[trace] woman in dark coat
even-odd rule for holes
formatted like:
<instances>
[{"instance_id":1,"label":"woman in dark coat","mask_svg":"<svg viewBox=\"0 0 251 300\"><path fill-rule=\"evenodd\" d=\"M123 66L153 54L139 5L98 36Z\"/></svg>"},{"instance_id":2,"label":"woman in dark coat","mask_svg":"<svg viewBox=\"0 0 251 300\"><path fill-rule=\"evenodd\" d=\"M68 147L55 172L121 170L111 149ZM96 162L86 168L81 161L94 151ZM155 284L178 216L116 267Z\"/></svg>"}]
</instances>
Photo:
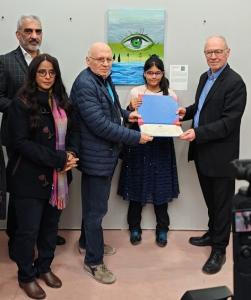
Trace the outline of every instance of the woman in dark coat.
<instances>
[{"instance_id":1,"label":"woman in dark coat","mask_svg":"<svg viewBox=\"0 0 251 300\"><path fill-rule=\"evenodd\" d=\"M9 111L8 121L11 152L7 168L7 186L15 206L17 226L13 244L13 257L18 267L18 279L20 287L25 291L28 296L34 299L42 299L47 296L35 278L40 278L49 286L53 288L59 288L62 284L61 280L52 272L50 267L54 256L59 219L61 212L68 200L68 190L67 171L76 166L77 158L70 152L66 151L66 142L70 104L61 77L59 66L56 59L47 54L42 54L33 59L29 67L27 81L19 93L17 100L13 101ZM37 257L34 261L34 250L37 246Z\"/></svg>"}]
</instances>

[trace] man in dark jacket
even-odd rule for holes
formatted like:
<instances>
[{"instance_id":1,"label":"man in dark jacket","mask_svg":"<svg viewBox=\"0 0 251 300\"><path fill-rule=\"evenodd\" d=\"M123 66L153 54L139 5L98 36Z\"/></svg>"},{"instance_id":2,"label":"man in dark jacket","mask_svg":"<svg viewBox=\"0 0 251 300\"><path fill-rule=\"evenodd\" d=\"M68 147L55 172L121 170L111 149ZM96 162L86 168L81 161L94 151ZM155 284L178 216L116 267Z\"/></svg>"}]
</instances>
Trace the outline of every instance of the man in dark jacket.
<instances>
[{"instance_id":1,"label":"man in dark jacket","mask_svg":"<svg viewBox=\"0 0 251 300\"><path fill-rule=\"evenodd\" d=\"M226 259L226 248L229 242L231 223L231 204L235 189L235 183L233 171L229 162L239 157L240 124L246 103L246 86L239 74L232 70L227 62L229 56L230 50L225 39L220 36L213 36L208 38L205 44L204 52L209 68L208 72L201 75L197 90L194 104L186 108L181 108L179 112L184 118L184 120L193 119L192 129L188 130L181 135L181 139L190 141L189 154L189 160L194 160L201 188L208 210L209 221L208 224L208 231L201 237L191 237L189 241L192 245L199 246L211 246L212 250L209 258L204 265L202 269L204 273L213 274L219 272Z\"/></svg>"},{"instance_id":2,"label":"man in dark jacket","mask_svg":"<svg viewBox=\"0 0 251 300\"><path fill-rule=\"evenodd\" d=\"M30 15L32 16L21 16L18 22L17 27L16 36L19 42L19 46L14 50L4 55L0 55L0 110L3 114L3 117L1 126L2 144L7 146L8 133L7 132L7 112L10 105L17 92L24 83L28 68L29 63L31 62L33 58L39 54L39 48L41 44L42 40L42 28L40 19L36 16Z\"/></svg>"},{"instance_id":3,"label":"man in dark jacket","mask_svg":"<svg viewBox=\"0 0 251 300\"><path fill-rule=\"evenodd\" d=\"M7 147L7 154L10 155L8 148L7 116L8 108L20 88L24 83L29 65L33 58L39 54L39 50L42 40L42 27L40 19L36 16L32 15L22 16L18 19L16 35L20 45L14 50L4 55L0 55L0 110L3 114L1 128L2 144ZM13 236L16 228L15 211L11 199L9 199L7 223L7 233L10 239L9 242L9 249L10 251ZM59 236L57 242L60 245L65 243L65 240Z\"/></svg>"},{"instance_id":4,"label":"man in dark jacket","mask_svg":"<svg viewBox=\"0 0 251 300\"><path fill-rule=\"evenodd\" d=\"M76 151L79 158L79 167L82 172L82 201L84 225L86 243L85 268L95 279L103 283L113 283L116 279L113 273L107 269L103 262L104 246L102 224L102 220L106 213L110 191L112 176L117 163L121 143L132 144L145 143L152 140L152 137L133 130L128 129L124 125L124 119L134 122L139 116L137 112L129 112L121 108L118 97L111 79L110 74L112 63L112 52L110 48L106 43L95 43L91 46L86 59L88 67L79 74L72 87L71 96L76 112L76 120L79 125L80 135L79 147Z\"/></svg>"}]
</instances>

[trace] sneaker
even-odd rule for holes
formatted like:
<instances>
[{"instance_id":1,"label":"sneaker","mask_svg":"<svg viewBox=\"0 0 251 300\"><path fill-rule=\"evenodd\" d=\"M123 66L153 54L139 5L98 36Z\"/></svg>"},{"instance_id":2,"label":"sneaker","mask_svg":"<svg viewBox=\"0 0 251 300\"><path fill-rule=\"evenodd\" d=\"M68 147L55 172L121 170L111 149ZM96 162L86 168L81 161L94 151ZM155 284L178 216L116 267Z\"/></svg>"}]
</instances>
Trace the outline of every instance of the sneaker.
<instances>
[{"instance_id":1,"label":"sneaker","mask_svg":"<svg viewBox=\"0 0 251 300\"><path fill-rule=\"evenodd\" d=\"M105 265L106 264L101 264L94 266L90 266L86 264L84 264L84 269L95 279L99 282L105 284L111 284L115 282L116 280L116 278L114 274L109 270L107 268Z\"/></svg>"},{"instance_id":2,"label":"sneaker","mask_svg":"<svg viewBox=\"0 0 251 300\"><path fill-rule=\"evenodd\" d=\"M140 243L142 239L141 236L141 231L138 229L132 229L130 232L130 241L132 245L136 245Z\"/></svg>"},{"instance_id":3,"label":"sneaker","mask_svg":"<svg viewBox=\"0 0 251 300\"><path fill-rule=\"evenodd\" d=\"M116 253L116 248L113 247L109 245L105 244L104 245L104 255L108 256L113 255ZM82 246L78 245L78 249L80 254L83 255L85 254L86 249L81 247Z\"/></svg>"},{"instance_id":4,"label":"sneaker","mask_svg":"<svg viewBox=\"0 0 251 300\"><path fill-rule=\"evenodd\" d=\"M162 231L157 232L156 235L156 241L157 245L161 247L165 247L167 244L167 232L162 230Z\"/></svg>"}]
</instances>

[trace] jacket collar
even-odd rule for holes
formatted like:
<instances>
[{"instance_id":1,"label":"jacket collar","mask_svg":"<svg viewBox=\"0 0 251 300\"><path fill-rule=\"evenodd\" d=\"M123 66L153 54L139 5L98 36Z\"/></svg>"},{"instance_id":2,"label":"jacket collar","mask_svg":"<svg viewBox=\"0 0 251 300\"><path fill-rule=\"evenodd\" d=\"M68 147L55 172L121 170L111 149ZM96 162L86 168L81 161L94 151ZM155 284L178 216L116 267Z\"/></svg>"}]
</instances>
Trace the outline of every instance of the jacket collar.
<instances>
[{"instance_id":1,"label":"jacket collar","mask_svg":"<svg viewBox=\"0 0 251 300\"><path fill-rule=\"evenodd\" d=\"M92 72L90 68L88 66L87 71L89 72L96 82L100 87L101 91L105 94L106 98L108 98L109 103L111 108L114 112L120 119L122 109L119 101L118 96L114 87L111 76L110 74L105 80L103 77L96 74ZM107 84L108 83L109 83L113 92L114 96L114 102L106 86Z\"/></svg>"},{"instance_id":2,"label":"jacket collar","mask_svg":"<svg viewBox=\"0 0 251 300\"><path fill-rule=\"evenodd\" d=\"M18 63L25 73L27 72L28 66L26 62L21 49L20 46L14 51L15 58Z\"/></svg>"},{"instance_id":3,"label":"jacket collar","mask_svg":"<svg viewBox=\"0 0 251 300\"><path fill-rule=\"evenodd\" d=\"M90 68L88 67L87 69L88 71L93 77L97 83L100 87L102 91L113 105L113 101L111 97L107 88L107 84L109 84L111 87L114 94L114 102L115 100L117 104L118 102L118 97L116 92L114 88L114 86L112 82L111 75L109 75L105 80L103 77L92 72Z\"/></svg>"},{"instance_id":4,"label":"jacket collar","mask_svg":"<svg viewBox=\"0 0 251 300\"><path fill-rule=\"evenodd\" d=\"M214 94L217 89L223 80L224 80L225 76L228 72L230 68L229 64L226 65L226 66L220 74L215 81L208 94L206 98L203 107L205 104L205 103L209 101ZM200 95L205 84L208 78L208 72L205 72L202 76L201 81L199 85L197 97L199 100Z\"/></svg>"}]
</instances>

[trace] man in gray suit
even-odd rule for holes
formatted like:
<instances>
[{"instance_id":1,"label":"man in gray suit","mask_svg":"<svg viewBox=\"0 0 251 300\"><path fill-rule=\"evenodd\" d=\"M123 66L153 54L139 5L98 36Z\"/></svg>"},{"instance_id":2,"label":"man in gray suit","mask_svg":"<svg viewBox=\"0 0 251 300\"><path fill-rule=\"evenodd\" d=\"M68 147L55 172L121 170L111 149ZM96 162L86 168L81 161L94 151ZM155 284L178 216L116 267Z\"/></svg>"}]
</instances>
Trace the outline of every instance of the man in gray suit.
<instances>
[{"instance_id":1,"label":"man in gray suit","mask_svg":"<svg viewBox=\"0 0 251 300\"><path fill-rule=\"evenodd\" d=\"M25 80L28 67L33 58L39 54L39 50L42 40L42 27L40 19L36 16L32 15L22 16L18 19L16 35L20 45L14 50L4 55L0 55L0 110L3 114L2 119L1 132L2 144L7 147L8 156L8 143L7 120L7 116L8 108L20 88L23 84ZM15 211L11 200L10 198L8 208L7 231L9 238L9 245L10 257L11 255L11 249L12 239L16 228ZM65 243L65 239L59 236L58 235L57 244L61 245Z\"/></svg>"},{"instance_id":2,"label":"man in gray suit","mask_svg":"<svg viewBox=\"0 0 251 300\"><path fill-rule=\"evenodd\" d=\"M0 110L3 114L1 129L2 143L3 145L7 146L8 133L7 132L7 110L11 103L17 92L23 84L25 79L29 63L31 62L33 58L39 54L39 48L41 44L42 40L42 30L41 23L38 17L34 16L21 16L17 23L17 27L16 36L19 42L18 48L14 50L9 53L0 56Z\"/></svg>"}]
</instances>

